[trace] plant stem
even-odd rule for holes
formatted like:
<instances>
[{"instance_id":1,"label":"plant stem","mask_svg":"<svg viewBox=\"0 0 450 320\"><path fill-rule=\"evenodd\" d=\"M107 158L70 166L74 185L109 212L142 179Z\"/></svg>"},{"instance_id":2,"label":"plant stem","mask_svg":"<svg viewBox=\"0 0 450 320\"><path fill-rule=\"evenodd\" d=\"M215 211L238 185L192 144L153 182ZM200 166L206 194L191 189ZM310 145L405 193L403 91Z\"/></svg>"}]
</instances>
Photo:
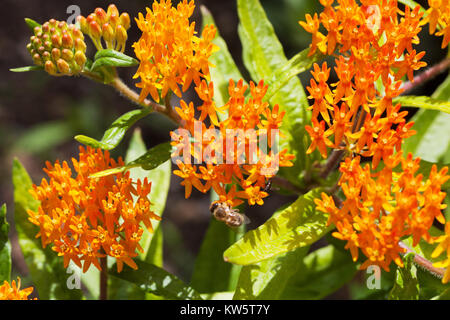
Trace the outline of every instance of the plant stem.
<instances>
[{"instance_id":1,"label":"plant stem","mask_svg":"<svg viewBox=\"0 0 450 320\"><path fill-rule=\"evenodd\" d=\"M450 58L446 58L440 62L423 71L423 72L414 77L412 82L405 82L401 88L403 89L402 95L425 83L446 70L450 67Z\"/></svg>"},{"instance_id":2,"label":"plant stem","mask_svg":"<svg viewBox=\"0 0 450 320\"><path fill-rule=\"evenodd\" d=\"M346 152L346 150L344 149L334 149L331 154L321 172L320 175L321 178L326 179L331 172L337 167L342 158Z\"/></svg>"},{"instance_id":3,"label":"plant stem","mask_svg":"<svg viewBox=\"0 0 450 320\"><path fill-rule=\"evenodd\" d=\"M423 257L415 252L404 243L400 240L399 245L399 246L405 249L407 254L411 252L414 253L414 263L426 270L430 273L438 277L438 278L442 278L443 277L445 273L445 269L443 268L438 268L434 267L432 262Z\"/></svg>"},{"instance_id":4,"label":"plant stem","mask_svg":"<svg viewBox=\"0 0 450 320\"><path fill-rule=\"evenodd\" d=\"M284 178L279 176L275 176L271 178L273 184L274 184L285 189L293 192L299 195L302 195L309 191L313 186L309 186L309 188L305 189L300 188L293 184L291 182Z\"/></svg>"},{"instance_id":5,"label":"plant stem","mask_svg":"<svg viewBox=\"0 0 450 320\"><path fill-rule=\"evenodd\" d=\"M107 260L107 256L100 258L101 271L100 276L100 295L99 300L107 300L108 298L108 273Z\"/></svg>"}]
</instances>

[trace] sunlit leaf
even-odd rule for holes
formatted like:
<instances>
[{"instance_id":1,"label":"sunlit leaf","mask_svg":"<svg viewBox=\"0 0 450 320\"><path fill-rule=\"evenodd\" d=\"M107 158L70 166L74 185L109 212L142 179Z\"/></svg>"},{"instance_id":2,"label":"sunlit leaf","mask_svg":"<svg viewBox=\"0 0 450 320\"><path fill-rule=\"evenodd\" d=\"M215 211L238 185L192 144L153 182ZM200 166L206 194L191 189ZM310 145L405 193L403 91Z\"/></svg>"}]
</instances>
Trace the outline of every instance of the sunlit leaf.
<instances>
[{"instance_id":1,"label":"sunlit leaf","mask_svg":"<svg viewBox=\"0 0 450 320\"><path fill-rule=\"evenodd\" d=\"M436 110L441 111L446 113L450 113L450 102L440 100L432 98L425 96L400 96L393 99L393 104L399 103L403 106L408 107L414 107L424 109Z\"/></svg>"},{"instance_id":2,"label":"sunlit leaf","mask_svg":"<svg viewBox=\"0 0 450 320\"><path fill-rule=\"evenodd\" d=\"M327 215L320 212L316 212L315 208L314 199L320 197L320 189L315 189L300 197L293 203L285 209L280 211L258 228L247 232L243 237L224 252L224 259L229 262L242 265L249 265L295 249L309 245L315 242L331 230L331 226L327 227Z\"/></svg>"},{"instance_id":3,"label":"sunlit leaf","mask_svg":"<svg viewBox=\"0 0 450 320\"><path fill-rule=\"evenodd\" d=\"M259 0L238 0L238 13L240 21L238 30L242 45L244 63L254 81L263 79L267 82L275 83L279 80L275 78L278 73L282 78L281 83L285 81L284 74L279 72L280 67L287 66L289 62L285 56L282 46L275 33L272 25L268 19ZM299 180L303 175L303 170L311 165L314 159L306 156L306 150L309 144L307 135L304 129L305 124L309 122L310 114L307 110L309 104L303 88L298 77L292 77L285 85L273 92L270 101L272 105L279 104L281 110L286 111L281 128L286 137L280 140L280 149L286 148L296 156L293 167L281 169L279 174L285 177L295 184L299 184Z\"/></svg>"}]
</instances>

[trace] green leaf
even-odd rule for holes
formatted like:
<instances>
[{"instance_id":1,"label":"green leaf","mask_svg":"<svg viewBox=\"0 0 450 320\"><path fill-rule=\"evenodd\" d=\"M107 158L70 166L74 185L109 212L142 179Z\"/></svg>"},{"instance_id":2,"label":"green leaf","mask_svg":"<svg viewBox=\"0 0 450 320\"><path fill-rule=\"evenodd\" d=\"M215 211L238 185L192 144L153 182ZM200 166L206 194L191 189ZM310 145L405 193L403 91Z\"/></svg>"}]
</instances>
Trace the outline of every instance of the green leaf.
<instances>
[{"instance_id":1,"label":"green leaf","mask_svg":"<svg viewBox=\"0 0 450 320\"><path fill-rule=\"evenodd\" d=\"M115 148L122 140L127 130L139 120L151 113L151 109L145 108L131 111L124 114L117 119L112 124L105 132L101 141L82 135L78 135L74 138L81 143L90 146L94 148L100 148L106 150L110 150Z\"/></svg>"},{"instance_id":2,"label":"green leaf","mask_svg":"<svg viewBox=\"0 0 450 320\"><path fill-rule=\"evenodd\" d=\"M122 272L118 273L115 265L109 270L109 274L113 276L133 283L146 292L161 296L168 299L185 300L202 300L201 295L191 287L186 284L174 275L156 266L136 259L135 261L139 269L134 270L125 265Z\"/></svg>"},{"instance_id":3,"label":"green leaf","mask_svg":"<svg viewBox=\"0 0 450 320\"><path fill-rule=\"evenodd\" d=\"M40 239L35 237L38 232L38 227L29 222L27 210L36 211L40 203L35 200L29 192L32 187L32 181L25 169L17 159L14 159L13 166L14 204L15 210L14 214L19 243L33 282L37 289L40 299L81 299L81 291L68 289L66 283L70 274L67 274L63 264L63 259L48 247L43 250Z\"/></svg>"},{"instance_id":4,"label":"green leaf","mask_svg":"<svg viewBox=\"0 0 450 320\"><path fill-rule=\"evenodd\" d=\"M43 70L45 69L41 66L37 66L33 65L34 66L27 66L23 67L15 68L10 69L11 72L27 72L32 71Z\"/></svg>"},{"instance_id":5,"label":"green leaf","mask_svg":"<svg viewBox=\"0 0 450 320\"><path fill-rule=\"evenodd\" d=\"M418 300L420 291L419 287L419 283L417 277L417 270L413 262L414 257L414 253L409 253L402 258L404 263L404 268L397 267L396 278L394 286L391 291L389 296L389 300Z\"/></svg>"},{"instance_id":6,"label":"green leaf","mask_svg":"<svg viewBox=\"0 0 450 320\"><path fill-rule=\"evenodd\" d=\"M93 64L89 70L94 71L102 67L130 67L138 65L139 61L135 59L120 52L110 49L105 49L97 52Z\"/></svg>"},{"instance_id":7,"label":"green leaf","mask_svg":"<svg viewBox=\"0 0 450 320\"><path fill-rule=\"evenodd\" d=\"M11 246L8 235L9 229L9 225L6 219L6 204L3 204L0 208L0 283L3 284L3 281L10 281L11 271Z\"/></svg>"},{"instance_id":8,"label":"green leaf","mask_svg":"<svg viewBox=\"0 0 450 320\"><path fill-rule=\"evenodd\" d=\"M259 0L238 0L238 12L240 23L238 30L243 49L243 61L253 79L257 81L261 79L275 83L280 66L288 66L288 61L284 53L283 48L275 33L272 25L269 21ZM306 156L306 151L309 144L307 135L304 129L305 124L310 121L310 113L306 111L309 105L304 90L298 77L292 77L285 85L277 90L270 100L271 105L279 104L281 110L286 111L281 129L287 138L280 139L280 150L286 148L297 157L292 168L282 168L279 174L285 177L295 184L299 184L299 180L302 176L305 168L309 167L314 159Z\"/></svg>"},{"instance_id":9,"label":"green leaf","mask_svg":"<svg viewBox=\"0 0 450 320\"><path fill-rule=\"evenodd\" d=\"M162 216L165 206L170 185L171 169L171 161L169 160L151 170L145 170L139 167L130 169L130 176L133 180L138 179L142 180L147 177L152 184L149 198L152 204L150 209L159 216ZM140 243L144 250L144 252L139 254L140 258L145 261L150 262L159 266L162 266L162 258L161 254L162 250L162 241L159 237L153 245L159 244L161 248L155 247L152 255L148 253L154 236L156 236L158 232L162 238L162 230L159 230L159 221L152 221L152 223L155 233L144 232ZM130 144L125 159L126 163L130 163L142 156L146 153L147 149L143 140L140 129L136 129L130 141Z\"/></svg>"},{"instance_id":10,"label":"green leaf","mask_svg":"<svg viewBox=\"0 0 450 320\"><path fill-rule=\"evenodd\" d=\"M353 262L349 253L336 249L332 244L309 253L303 260L298 262L299 264L298 271L291 278L280 298L284 300L300 300L321 299L334 292L347 283L354 277L357 272L358 268L357 264Z\"/></svg>"},{"instance_id":11,"label":"green leaf","mask_svg":"<svg viewBox=\"0 0 450 320\"><path fill-rule=\"evenodd\" d=\"M31 30L33 33L35 28L36 27L42 27L40 26L42 25L37 22L29 18L26 18L24 19L26 23Z\"/></svg>"},{"instance_id":12,"label":"green leaf","mask_svg":"<svg viewBox=\"0 0 450 320\"><path fill-rule=\"evenodd\" d=\"M133 168L140 167L146 170L151 170L161 165L171 158L171 146L169 142L165 142L167 143L162 143L150 149L143 155L137 159L128 163L124 166L106 170L93 174L89 177L96 178L119 173Z\"/></svg>"},{"instance_id":13,"label":"green leaf","mask_svg":"<svg viewBox=\"0 0 450 320\"><path fill-rule=\"evenodd\" d=\"M393 104L400 103L402 106L413 107L424 109L436 110L441 111L446 113L450 113L450 102L440 100L432 98L425 96L400 96L393 99Z\"/></svg>"},{"instance_id":14,"label":"green leaf","mask_svg":"<svg viewBox=\"0 0 450 320\"><path fill-rule=\"evenodd\" d=\"M327 225L327 215L316 211L315 206L314 199L320 197L320 189L315 189L300 197L296 201L286 208L278 212L271 218L259 227L246 233L243 237L224 252L224 259L229 262L241 265L247 265L255 263L292 250L312 244L326 234L332 227Z\"/></svg>"},{"instance_id":15,"label":"green leaf","mask_svg":"<svg viewBox=\"0 0 450 320\"><path fill-rule=\"evenodd\" d=\"M442 293L437 296L434 297L430 300L450 300L450 288L445 289Z\"/></svg>"},{"instance_id":16,"label":"green leaf","mask_svg":"<svg viewBox=\"0 0 450 320\"><path fill-rule=\"evenodd\" d=\"M243 267L240 276L234 297L235 300L256 300L279 299L285 289L289 284L291 277L297 272L301 272L299 260L300 262L307 253L309 246L294 250L256 264Z\"/></svg>"},{"instance_id":17,"label":"green leaf","mask_svg":"<svg viewBox=\"0 0 450 320\"><path fill-rule=\"evenodd\" d=\"M266 98L270 99L276 93L294 77L306 71L316 62L324 58L324 56L318 51L314 54L312 56L308 56L311 48L308 48L303 50L290 59L285 65L275 71L273 75L271 80L268 82L269 86L266 94Z\"/></svg>"},{"instance_id":18,"label":"green leaf","mask_svg":"<svg viewBox=\"0 0 450 320\"><path fill-rule=\"evenodd\" d=\"M430 110L420 109L411 119L414 123L412 129L417 130L416 134L406 139L405 140L402 148L405 154L411 152L415 157L419 157L424 160L435 163L443 161L450 155L450 134L448 134L448 124L450 120L450 115L436 110ZM432 96L433 99L444 101L450 101L450 76L448 76L446 80L441 84Z\"/></svg>"},{"instance_id":19,"label":"green leaf","mask_svg":"<svg viewBox=\"0 0 450 320\"><path fill-rule=\"evenodd\" d=\"M226 291L234 291L237 283L237 277L233 274L239 274L241 267L227 263L223 259L223 253L227 248L238 240L244 233L244 225L237 229L232 229L223 223L218 221L213 217L211 217L209 225L201 245L199 253L196 259L194 269L191 280L191 285L198 291L202 293L208 293ZM217 196L213 191L211 201L217 200Z\"/></svg>"},{"instance_id":20,"label":"green leaf","mask_svg":"<svg viewBox=\"0 0 450 320\"><path fill-rule=\"evenodd\" d=\"M210 58L210 62L216 66L210 70L211 78L214 84L214 97L215 103L219 106L225 105L228 101L229 97L228 88L230 79L233 79L236 83L239 79L243 78L229 51L226 43L217 31L213 43L221 49L214 53ZM203 20L203 26L208 25L215 25L213 17L206 7L202 5L201 9ZM225 113L218 112L218 116L221 121L227 118L227 114Z\"/></svg>"}]
</instances>

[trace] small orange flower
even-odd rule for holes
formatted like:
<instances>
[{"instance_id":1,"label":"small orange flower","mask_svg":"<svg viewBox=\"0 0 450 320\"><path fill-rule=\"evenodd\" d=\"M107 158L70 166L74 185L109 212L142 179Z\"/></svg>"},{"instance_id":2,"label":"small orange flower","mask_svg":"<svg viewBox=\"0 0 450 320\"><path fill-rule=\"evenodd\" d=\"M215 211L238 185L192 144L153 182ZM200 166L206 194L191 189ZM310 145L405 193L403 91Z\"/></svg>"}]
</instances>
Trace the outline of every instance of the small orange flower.
<instances>
[{"instance_id":1,"label":"small orange flower","mask_svg":"<svg viewBox=\"0 0 450 320\"><path fill-rule=\"evenodd\" d=\"M30 287L20 290L21 280L18 276L17 281L17 285L15 280L11 281L11 285L6 281L4 281L3 285L0 286L0 300L31 300L27 297L33 292L33 287ZM37 298L33 299L36 300Z\"/></svg>"},{"instance_id":2,"label":"small orange flower","mask_svg":"<svg viewBox=\"0 0 450 320\"><path fill-rule=\"evenodd\" d=\"M40 186L34 185L30 192L36 200L41 201L37 212L28 211L30 221L41 228L37 236L41 238L43 248L52 243L52 249L64 258L65 268L72 261L86 272L92 264L101 270L99 259L108 256L116 258L119 272L122 268L122 261L134 269L136 265L131 259L137 255L136 250L140 248L138 241L143 231L141 222L146 226L149 232L153 232L151 221L161 219L150 210L150 203L147 198L152 184L146 178L142 181L133 182L128 172L97 178L89 178L94 173L116 167L124 164L120 157L117 162L109 156L110 152L80 147L79 160L72 159L74 169L76 176L72 178L72 170L65 160L62 164L58 161L53 165L48 162L45 171L50 178L49 182L44 178Z\"/></svg>"}]
</instances>

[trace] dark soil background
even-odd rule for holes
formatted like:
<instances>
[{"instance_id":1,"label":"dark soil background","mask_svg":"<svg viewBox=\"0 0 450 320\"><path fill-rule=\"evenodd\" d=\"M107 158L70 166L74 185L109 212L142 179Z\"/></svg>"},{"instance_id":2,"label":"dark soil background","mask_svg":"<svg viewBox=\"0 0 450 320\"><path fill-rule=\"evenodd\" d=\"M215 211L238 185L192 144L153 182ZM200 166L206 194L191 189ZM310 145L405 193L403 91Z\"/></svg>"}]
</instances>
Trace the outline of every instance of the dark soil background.
<instances>
[{"instance_id":1,"label":"dark soil background","mask_svg":"<svg viewBox=\"0 0 450 320\"><path fill-rule=\"evenodd\" d=\"M81 8L81 14L86 16L97 7L107 8L110 2L103 1L71 0L46 1L2 0L0 15L0 202L8 205L8 220L14 225L12 214L14 205L11 177L12 160L16 156L29 172L34 182L38 183L44 175L42 169L46 160L53 162L57 159L68 160L77 153L79 144L72 137L81 134L99 139L107 127L120 115L136 107L115 92L112 88L78 77L51 77L44 72L12 73L9 69L33 64L26 48L31 33L24 21L25 16L42 23L51 18L66 20L69 15L66 11L69 6L75 4ZM178 184L182 181L173 175L163 222L165 237L165 268L179 276L184 280L189 281L194 261L210 219L209 196L194 192L190 199L184 200L184 188ZM297 20L304 20L305 13L321 12L319 2L312 0L261 0L263 5L285 49L286 57L291 57L308 46L311 37L298 25ZM241 46L237 32L238 19L235 0L205 0L196 2L196 9L193 18L196 22L197 30L201 25L199 5L204 4L212 13L218 27L243 75L248 76L241 59ZM172 122L155 113L134 126L141 128L147 147L169 140L169 131L175 128ZM248 228L253 228L261 224L280 206L295 199L272 192L271 196L262 207L251 208L246 212L252 221ZM428 31L424 30L423 39L418 51L426 50L425 62L431 65L441 60L446 55L440 48L441 39L428 36ZM120 12L127 11L132 18L152 5L152 0L114 1ZM13 244L13 269L16 274L26 275L27 271L19 250L14 239ZM131 46L141 35L133 20L125 53L134 56ZM426 85L416 90L415 94L430 94L443 79L442 75ZM125 139L112 153L115 157L124 155L132 130L130 130ZM134 84L132 78L135 68L120 69L119 74L133 88ZM347 287L329 298L351 298ZM309 81L310 73L304 72L301 79L305 86ZM196 98L191 90L183 97L188 100ZM86 42L92 47L90 40L86 36Z\"/></svg>"}]
</instances>

